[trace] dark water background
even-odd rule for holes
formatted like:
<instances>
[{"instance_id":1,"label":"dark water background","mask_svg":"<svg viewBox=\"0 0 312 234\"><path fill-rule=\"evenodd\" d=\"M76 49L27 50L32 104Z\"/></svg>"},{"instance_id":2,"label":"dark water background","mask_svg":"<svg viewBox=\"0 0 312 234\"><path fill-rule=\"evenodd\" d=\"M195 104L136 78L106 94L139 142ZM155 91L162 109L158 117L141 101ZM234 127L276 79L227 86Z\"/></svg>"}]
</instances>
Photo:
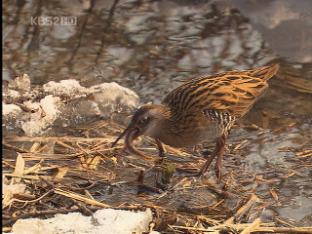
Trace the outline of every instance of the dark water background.
<instances>
[{"instance_id":1,"label":"dark water background","mask_svg":"<svg viewBox=\"0 0 312 234\"><path fill-rule=\"evenodd\" d=\"M116 1L111 0L99 1L78 0L62 1L42 1L8 0L3 2L3 71L4 79L11 79L23 73L27 73L35 84L43 84L52 80L57 81L70 78L78 79L84 86L114 81L137 92L143 102L158 101L173 88L179 84L178 80L200 74L219 72L234 69L247 69L275 61L281 64L280 74L270 83L270 89L265 97L260 100L244 120L245 124L254 123L263 130L234 129L231 139L232 143L248 140L244 150L243 164L240 169L247 175L252 174L262 175L267 179L272 179L290 170L296 171L295 175L272 186L278 191L279 200L270 207L271 212L294 223L305 225L312 225L312 187L311 156L301 159L295 153L312 148L312 2L291 0L253 1L234 0L230 1L189 0L155 1ZM31 24L31 18L42 16L76 17L77 21L75 25L61 25L57 23L50 25ZM200 196L176 194L167 201L170 205L175 206L186 201L201 204ZM124 188L118 196L114 195L105 199L119 200L136 199L135 194L129 193ZM262 193L264 199L271 199L269 195ZM260 193L269 188L265 186L258 191ZM303 168L302 163L311 165Z\"/></svg>"}]
</instances>

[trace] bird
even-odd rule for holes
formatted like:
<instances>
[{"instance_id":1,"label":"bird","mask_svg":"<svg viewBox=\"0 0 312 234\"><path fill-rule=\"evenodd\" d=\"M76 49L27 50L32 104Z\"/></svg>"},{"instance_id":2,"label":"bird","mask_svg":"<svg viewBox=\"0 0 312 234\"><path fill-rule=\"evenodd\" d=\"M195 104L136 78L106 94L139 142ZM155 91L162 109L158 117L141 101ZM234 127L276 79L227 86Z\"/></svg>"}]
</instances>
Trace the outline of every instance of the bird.
<instances>
[{"instance_id":1,"label":"bird","mask_svg":"<svg viewBox=\"0 0 312 234\"><path fill-rule=\"evenodd\" d=\"M121 138L125 137L124 148L129 152L146 158L146 154L140 151L133 146L133 141L141 135L150 137L154 139L159 151L159 156L165 157L165 150L163 144L178 148L189 147L193 147L204 142L211 142L215 141L215 148L212 154L203 165L197 175L202 176L207 170L214 159L216 157L215 172L216 176L220 181L221 177L221 169L225 146L231 129L235 122L246 114L252 107L257 100L264 94L268 87L268 80L275 76L279 68L279 64L274 64L247 70L238 70L228 71L212 75L203 75L188 80L167 94L160 104L144 104L135 111L129 124L125 129L112 144L113 148Z\"/></svg>"}]
</instances>

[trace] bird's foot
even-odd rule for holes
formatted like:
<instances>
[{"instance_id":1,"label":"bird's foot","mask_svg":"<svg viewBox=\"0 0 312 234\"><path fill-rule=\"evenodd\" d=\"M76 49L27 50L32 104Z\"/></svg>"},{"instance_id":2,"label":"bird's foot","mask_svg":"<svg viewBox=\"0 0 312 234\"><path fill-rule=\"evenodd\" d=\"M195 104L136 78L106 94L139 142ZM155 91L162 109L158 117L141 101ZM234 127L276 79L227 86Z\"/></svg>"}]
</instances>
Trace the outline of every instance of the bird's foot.
<instances>
[{"instance_id":1,"label":"bird's foot","mask_svg":"<svg viewBox=\"0 0 312 234\"><path fill-rule=\"evenodd\" d=\"M158 155L160 156L158 157L164 158L166 155L167 154L163 151L159 151Z\"/></svg>"},{"instance_id":2,"label":"bird's foot","mask_svg":"<svg viewBox=\"0 0 312 234\"><path fill-rule=\"evenodd\" d=\"M201 168L199 172L197 173L197 177L201 178L203 177L205 173L208 169L211 163L215 156L214 155L210 157L209 157Z\"/></svg>"},{"instance_id":3,"label":"bird's foot","mask_svg":"<svg viewBox=\"0 0 312 234\"><path fill-rule=\"evenodd\" d=\"M201 169L199 172L189 172L189 175L186 176L191 177L192 177L200 179L202 179L205 175L208 169L207 166L207 164L205 164ZM220 183L222 179L222 175L221 166L217 164L216 163L215 170L215 174L217 179L217 183Z\"/></svg>"},{"instance_id":4,"label":"bird's foot","mask_svg":"<svg viewBox=\"0 0 312 234\"><path fill-rule=\"evenodd\" d=\"M200 171L193 169L178 169L178 171L183 173L183 177L188 177L196 179L200 179L204 177L205 171L200 170Z\"/></svg>"}]
</instances>

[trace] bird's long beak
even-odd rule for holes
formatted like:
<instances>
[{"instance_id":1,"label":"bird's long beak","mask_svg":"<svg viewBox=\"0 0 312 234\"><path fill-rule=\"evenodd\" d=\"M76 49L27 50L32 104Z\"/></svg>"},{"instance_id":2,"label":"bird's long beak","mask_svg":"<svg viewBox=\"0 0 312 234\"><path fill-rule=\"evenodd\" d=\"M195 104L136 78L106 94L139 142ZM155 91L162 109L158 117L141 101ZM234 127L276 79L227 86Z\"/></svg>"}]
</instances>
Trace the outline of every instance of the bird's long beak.
<instances>
[{"instance_id":1,"label":"bird's long beak","mask_svg":"<svg viewBox=\"0 0 312 234\"><path fill-rule=\"evenodd\" d=\"M131 126L131 123L118 137L112 144L111 147L113 147L118 143L120 139L124 137L124 136L130 132L132 131L130 130L134 128Z\"/></svg>"},{"instance_id":2,"label":"bird's long beak","mask_svg":"<svg viewBox=\"0 0 312 234\"><path fill-rule=\"evenodd\" d=\"M132 144L135 139L141 135L141 132L139 128L129 125L119 136L112 144L112 147L114 147L118 142L121 138L125 136L125 144L124 149L125 149L129 152L140 156L147 159L150 159L151 157L146 155L142 152L136 149Z\"/></svg>"}]
</instances>

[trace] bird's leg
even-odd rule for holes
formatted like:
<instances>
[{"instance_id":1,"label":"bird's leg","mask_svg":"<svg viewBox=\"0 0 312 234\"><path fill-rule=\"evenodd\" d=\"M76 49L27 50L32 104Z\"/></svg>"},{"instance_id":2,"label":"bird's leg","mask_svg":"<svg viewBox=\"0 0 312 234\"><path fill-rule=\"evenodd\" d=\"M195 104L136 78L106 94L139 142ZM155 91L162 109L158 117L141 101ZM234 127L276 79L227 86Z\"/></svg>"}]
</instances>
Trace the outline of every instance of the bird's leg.
<instances>
[{"instance_id":1,"label":"bird's leg","mask_svg":"<svg viewBox=\"0 0 312 234\"><path fill-rule=\"evenodd\" d=\"M202 176L207 170L215 157L217 156L217 159L215 171L218 178L218 179L221 178L221 174L220 172L222 160L222 155L223 157L225 143L226 139L226 135L224 133L221 137L217 138L216 142L216 146L213 154L207 159L205 163L201 169L199 173L199 176Z\"/></svg>"},{"instance_id":2,"label":"bird's leg","mask_svg":"<svg viewBox=\"0 0 312 234\"><path fill-rule=\"evenodd\" d=\"M208 157L205 163L202 167L199 173L198 172L198 176L201 176L199 177L203 176L203 175L207 170L212 162L216 155L214 152L209 158Z\"/></svg>"},{"instance_id":3,"label":"bird's leg","mask_svg":"<svg viewBox=\"0 0 312 234\"><path fill-rule=\"evenodd\" d=\"M159 139L155 139L159 152L159 156L161 157L165 157L165 151L164 147L162 143Z\"/></svg>"},{"instance_id":4,"label":"bird's leg","mask_svg":"<svg viewBox=\"0 0 312 234\"><path fill-rule=\"evenodd\" d=\"M165 150L163 145L159 139L155 139L155 141L159 150L159 155L161 158L162 159L158 159L153 163L155 164L144 171L140 171L137 181L142 184L143 184L143 182L145 174L146 174L152 170L158 165L162 163L165 155ZM159 175L159 172L156 172L156 180Z\"/></svg>"},{"instance_id":5,"label":"bird's leg","mask_svg":"<svg viewBox=\"0 0 312 234\"><path fill-rule=\"evenodd\" d=\"M165 155L165 151L164 147L162 143L159 139L156 138L155 140L159 151L159 157L161 157L159 161L158 159L155 163L154 167L157 167L157 165L161 165L163 162ZM158 183L160 176L160 172L158 169L156 172L155 179L156 183Z\"/></svg>"},{"instance_id":6,"label":"bird's leg","mask_svg":"<svg viewBox=\"0 0 312 234\"><path fill-rule=\"evenodd\" d=\"M217 160L215 166L215 170L216 176L218 180L219 181L220 181L222 176L221 171L223 155L224 155L224 150L227 137L227 136L228 135L224 134L219 138L217 139L216 150L217 156Z\"/></svg>"}]
</instances>

